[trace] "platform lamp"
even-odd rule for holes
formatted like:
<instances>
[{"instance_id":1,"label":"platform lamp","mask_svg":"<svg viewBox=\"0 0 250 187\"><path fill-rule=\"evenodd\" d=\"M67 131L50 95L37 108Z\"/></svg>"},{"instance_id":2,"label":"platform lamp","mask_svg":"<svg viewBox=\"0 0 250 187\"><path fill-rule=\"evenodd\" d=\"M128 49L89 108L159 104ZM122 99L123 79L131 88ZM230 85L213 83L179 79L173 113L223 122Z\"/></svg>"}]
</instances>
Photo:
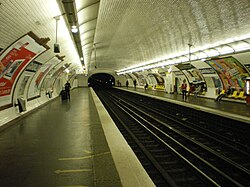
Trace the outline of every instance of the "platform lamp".
<instances>
[{"instance_id":1,"label":"platform lamp","mask_svg":"<svg viewBox=\"0 0 250 187\"><path fill-rule=\"evenodd\" d=\"M54 45L54 53L60 53L60 47L58 43L57 42L58 27L58 21L60 20L60 16L55 16L57 17L54 17L56 21L56 43Z\"/></svg>"},{"instance_id":2,"label":"platform lamp","mask_svg":"<svg viewBox=\"0 0 250 187\"><path fill-rule=\"evenodd\" d=\"M248 77L244 80L246 80L245 86L246 96L246 103L249 107L250 105L250 77Z\"/></svg>"}]
</instances>

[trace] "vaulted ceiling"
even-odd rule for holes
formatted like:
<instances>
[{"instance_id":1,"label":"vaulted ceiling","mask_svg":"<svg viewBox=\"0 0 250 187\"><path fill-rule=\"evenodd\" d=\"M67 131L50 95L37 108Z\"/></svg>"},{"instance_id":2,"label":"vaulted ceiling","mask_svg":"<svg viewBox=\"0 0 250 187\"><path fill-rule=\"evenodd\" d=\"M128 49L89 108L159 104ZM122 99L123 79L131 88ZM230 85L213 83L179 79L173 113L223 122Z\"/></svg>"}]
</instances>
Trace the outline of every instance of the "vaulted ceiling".
<instances>
[{"instance_id":1,"label":"vaulted ceiling","mask_svg":"<svg viewBox=\"0 0 250 187\"><path fill-rule=\"evenodd\" d=\"M55 42L55 21L54 17L60 16L58 42L61 47L61 54L66 55L65 60L73 63L73 67L80 69L84 65L89 72L97 68L113 70L119 70L147 62L152 62L172 56L188 53L189 48L188 44L192 44L192 50L197 50L216 45L246 38L250 38L250 0L244 0L161 0L65 0L0 0L0 48L5 48L21 36L31 30L40 37L50 37L49 45L52 49ZM75 16L77 20L78 35L71 33L70 28L72 26L70 22L70 16ZM39 57L39 61L44 61L50 56L54 55L53 50L50 50ZM73 10L66 5L73 3ZM82 62L79 59L82 54L84 58ZM67 31L61 32L63 29L67 29Z\"/></svg>"}]
</instances>

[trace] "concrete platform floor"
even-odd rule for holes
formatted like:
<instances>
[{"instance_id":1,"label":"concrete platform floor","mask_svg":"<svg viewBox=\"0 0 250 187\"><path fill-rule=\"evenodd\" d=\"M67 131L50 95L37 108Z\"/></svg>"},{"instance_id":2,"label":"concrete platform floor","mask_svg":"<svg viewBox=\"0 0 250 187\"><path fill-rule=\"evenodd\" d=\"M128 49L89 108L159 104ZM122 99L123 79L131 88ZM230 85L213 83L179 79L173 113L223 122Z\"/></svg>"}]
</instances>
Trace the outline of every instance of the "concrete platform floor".
<instances>
[{"instance_id":1,"label":"concrete platform floor","mask_svg":"<svg viewBox=\"0 0 250 187\"><path fill-rule=\"evenodd\" d=\"M18 121L13 125L0 132L0 186L9 187L17 186L20 187L53 187L57 186L70 187L137 187L141 186L146 187L150 187L155 186L129 146L122 136L100 101L91 88L79 88L71 91L71 101L67 100L61 101L60 97L54 99L54 100Z\"/></svg>"}]
</instances>

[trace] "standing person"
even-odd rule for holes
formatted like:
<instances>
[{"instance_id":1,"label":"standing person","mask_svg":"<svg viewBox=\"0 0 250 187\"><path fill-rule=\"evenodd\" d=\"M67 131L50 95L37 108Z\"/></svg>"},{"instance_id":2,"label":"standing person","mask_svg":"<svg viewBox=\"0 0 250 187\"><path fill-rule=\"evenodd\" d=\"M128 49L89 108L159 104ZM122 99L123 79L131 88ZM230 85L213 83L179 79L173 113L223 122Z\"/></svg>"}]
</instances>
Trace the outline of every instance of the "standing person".
<instances>
[{"instance_id":1,"label":"standing person","mask_svg":"<svg viewBox=\"0 0 250 187\"><path fill-rule=\"evenodd\" d=\"M127 79L126 84L127 89L128 87L129 83Z\"/></svg>"},{"instance_id":2,"label":"standing person","mask_svg":"<svg viewBox=\"0 0 250 187\"><path fill-rule=\"evenodd\" d=\"M186 97L187 89L187 84L185 79L184 79L182 84L181 87L183 100L187 100L186 99L187 95Z\"/></svg>"},{"instance_id":3,"label":"standing person","mask_svg":"<svg viewBox=\"0 0 250 187\"><path fill-rule=\"evenodd\" d=\"M70 90L71 86L69 82L67 81L65 85L66 96L70 99Z\"/></svg>"},{"instance_id":4,"label":"standing person","mask_svg":"<svg viewBox=\"0 0 250 187\"><path fill-rule=\"evenodd\" d=\"M192 82L189 90L188 95L188 96L192 93L196 92L195 91L195 86Z\"/></svg>"},{"instance_id":5,"label":"standing person","mask_svg":"<svg viewBox=\"0 0 250 187\"><path fill-rule=\"evenodd\" d=\"M136 88L136 80L133 81L134 85L134 88Z\"/></svg>"},{"instance_id":6,"label":"standing person","mask_svg":"<svg viewBox=\"0 0 250 187\"><path fill-rule=\"evenodd\" d=\"M119 80L117 80L117 86L121 86L121 84Z\"/></svg>"}]
</instances>

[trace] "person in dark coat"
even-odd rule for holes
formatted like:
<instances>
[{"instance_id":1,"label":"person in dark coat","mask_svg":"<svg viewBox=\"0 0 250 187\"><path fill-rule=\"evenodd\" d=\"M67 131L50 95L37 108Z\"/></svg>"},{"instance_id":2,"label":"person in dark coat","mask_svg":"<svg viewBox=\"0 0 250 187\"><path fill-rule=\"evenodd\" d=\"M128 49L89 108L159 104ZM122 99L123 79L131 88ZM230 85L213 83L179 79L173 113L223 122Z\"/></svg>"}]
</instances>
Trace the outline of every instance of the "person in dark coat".
<instances>
[{"instance_id":1,"label":"person in dark coat","mask_svg":"<svg viewBox=\"0 0 250 187\"><path fill-rule=\"evenodd\" d=\"M127 79L126 84L127 89L128 87L129 83Z\"/></svg>"},{"instance_id":2,"label":"person in dark coat","mask_svg":"<svg viewBox=\"0 0 250 187\"><path fill-rule=\"evenodd\" d=\"M65 89L67 97L68 98L70 99L70 90L71 86L69 82L67 81L65 85Z\"/></svg>"},{"instance_id":3,"label":"person in dark coat","mask_svg":"<svg viewBox=\"0 0 250 187\"><path fill-rule=\"evenodd\" d=\"M137 84L136 80L133 81L134 85L134 88L136 88L136 84Z\"/></svg>"},{"instance_id":4,"label":"person in dark coat","mask_svg":"<svg viewBox=\"0 0 250 187\"><path fill-rule=\"evenodd\" d=\"M181 87L183 100L186 100L187 94L186 96L187 90L187 84L185 79L184 79L182 84Z\"/></svg>"}]
</instances>

